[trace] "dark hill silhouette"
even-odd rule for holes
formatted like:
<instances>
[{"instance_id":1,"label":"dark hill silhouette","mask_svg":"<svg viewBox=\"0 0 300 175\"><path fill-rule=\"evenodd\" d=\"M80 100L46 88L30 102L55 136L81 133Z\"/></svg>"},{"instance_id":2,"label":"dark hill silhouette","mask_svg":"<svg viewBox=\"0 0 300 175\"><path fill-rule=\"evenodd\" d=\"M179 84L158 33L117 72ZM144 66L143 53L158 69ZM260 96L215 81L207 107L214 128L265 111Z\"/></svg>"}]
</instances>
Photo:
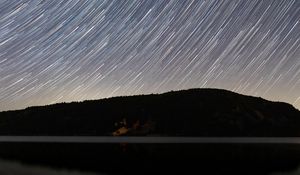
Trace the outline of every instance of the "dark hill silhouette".
<instances>
[{"instance_id":1,"label":"dark hill silhouette","mask_svg":"<svg viewBox=\"0 0 300 175\"><path fill-rule=\"evenodd\" d=\"M142 95L126 97L117 97L99 100L57 104L38 107L31 107L23 110L0 112L0 135L135 135L178 136L300 136L300 112L289 104L278 102L271 102L260 98L242 95L225 90L207 89L191 89L155 95ZM298 144L164 144L129 144L123 143L119 144L63 143L12 143L0 142L0 157L9 160L17 160L31 164L42 165L61 168L61 167L81 170L119 174L190 174L196 172L207 174L270 174L277 171L289 171L295 169L300 163L300 149Z\"/></svg>"},{"instance_id":2,"label":"dark hill silhouette","mask_svg":"<svg viewBox=\"0 0 300 175\"><path fill-rule=\"evenodd\" d=\"M162 94L141 95L125 97L116 97L98 100L79 102L65 103L36 107L30 107L23 110L0 112L0 135L110 135L122 126L132 130L126 133L128 135L136 135L140 134L145 135L180 136L300 136L300 112L291 105L285 103L268 101L258 97L247 96L224 90L210 89L189 89L191 90L174 91ZM122 123L126 120L126 126Z\"/></svg>"}]
</instances>

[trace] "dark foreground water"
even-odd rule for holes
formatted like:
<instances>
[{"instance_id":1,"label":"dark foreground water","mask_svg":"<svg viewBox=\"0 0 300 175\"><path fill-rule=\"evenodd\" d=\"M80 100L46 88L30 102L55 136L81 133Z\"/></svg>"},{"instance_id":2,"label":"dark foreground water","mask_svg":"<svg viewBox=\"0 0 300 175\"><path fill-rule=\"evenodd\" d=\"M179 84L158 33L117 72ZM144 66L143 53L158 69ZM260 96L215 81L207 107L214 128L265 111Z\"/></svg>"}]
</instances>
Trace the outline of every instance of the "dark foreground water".
<instances>
[{"instance_id":1,"label":"dark foreground water","mask_svg":"<svg viewBox=\"0 0 300 175\"><path fill-rule=\"evenodd\" d=\"M97 175L98 173L85 172L81 171L75 170L56 168L52 168L44 166L32 165L25 164L17 161L14 161L0 160L0 174L3 175Z\"/></svg>"},{"instance_id":2,"label":"dark foreground water","mask_svg":"<svg viewBox=\"0 0 300 175\"><path fill-rule=\"evenodd\" d=\"M0 158L7 160L13 160L30 165L46 167L53 169L74 170L85 172L92 172L102 174L173 174L191 173L204 174L268 174L281 173L286 174L297 171L300 160L300 144L297 138L190 138L179 138L175 137L163 138L150 137L148 138L137 138L133 137L129 138L95 137L21 137L0 137Z\"/></svg>"}]
</instances>

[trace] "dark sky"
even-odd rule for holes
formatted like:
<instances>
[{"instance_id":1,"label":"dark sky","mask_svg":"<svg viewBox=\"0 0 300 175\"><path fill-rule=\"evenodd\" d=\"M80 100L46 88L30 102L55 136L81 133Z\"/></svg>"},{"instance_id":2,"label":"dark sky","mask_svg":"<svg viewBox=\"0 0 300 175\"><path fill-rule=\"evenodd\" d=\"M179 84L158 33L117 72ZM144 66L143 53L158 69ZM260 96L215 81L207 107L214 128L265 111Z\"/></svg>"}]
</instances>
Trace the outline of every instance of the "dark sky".
<instances>
[{"instance_id":1,"label":"dark sky","mask_svg":"<svg viewBox=\"0 0 300 175\"><path fill-rule=\"evenodd\" d=\"M101 1L97 0L0 0L0 110L18 109L34 105L41 105L67 101L80 101L88 99L96 99L114 96L150 93L159 93L172 90L192 88L221 88L248 95L259 96L271 100L288 102L300 109L300 0L197 0L193 1L183 0L143 0L132 1L112 0Z\"/></svg>"}]
</instances>

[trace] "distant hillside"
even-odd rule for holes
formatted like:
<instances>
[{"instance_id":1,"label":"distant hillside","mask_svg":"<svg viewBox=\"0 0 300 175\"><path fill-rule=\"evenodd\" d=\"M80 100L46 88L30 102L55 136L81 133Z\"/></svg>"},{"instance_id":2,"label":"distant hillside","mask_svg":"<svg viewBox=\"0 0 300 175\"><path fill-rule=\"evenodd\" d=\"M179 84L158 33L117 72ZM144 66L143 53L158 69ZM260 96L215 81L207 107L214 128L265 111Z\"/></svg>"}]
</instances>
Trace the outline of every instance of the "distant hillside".
<instances>
[{"instance_id":1,"label":"distant hillside","mask_svg":"<svg viewBox=\"0 0 300 175\"><path fill-rule=\"evenodd\" d=\"M280 102L271 102L260 98L242 95L225 90L209 89L191 89L161 94L143 95L124 97L117 97L106 99L90 101L66 103L52 105L39 107L31 107L23 110L2 112L0 114L0 134L3 135L149 135L172 136L300 136L300 112L291 105Z\"/></svg>"}]
</instances>

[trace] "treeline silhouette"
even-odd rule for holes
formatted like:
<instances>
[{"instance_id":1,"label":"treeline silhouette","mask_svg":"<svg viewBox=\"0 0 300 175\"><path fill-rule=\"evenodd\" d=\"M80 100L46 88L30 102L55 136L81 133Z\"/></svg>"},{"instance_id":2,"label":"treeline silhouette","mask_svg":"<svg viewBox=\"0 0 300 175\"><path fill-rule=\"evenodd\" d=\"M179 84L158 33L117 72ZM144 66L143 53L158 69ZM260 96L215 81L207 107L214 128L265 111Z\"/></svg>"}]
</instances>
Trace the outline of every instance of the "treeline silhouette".
<instances>
[{"instance_id":1,"label":"treeline silhouette","mask_svg":"<svg viewBox=\"0 0 300 175\"><path fill-rule=\"evenodd\" d=\"M110 135L117 129L116 123L125 119L130 126L137 121L143 123L150 120L155 124L155 129L144 135L175 136L300 136L300 112L291 105L285 103L268 101L258 97L247 96L224 90L214 89L192 89L188 90L174 91L162 94L140 95L124 97L116 97L98 100L57 104L45 106L30 107L23 110L0 112L0 134L3 135L103 135Z\"/></svg>"}]
</instances>

